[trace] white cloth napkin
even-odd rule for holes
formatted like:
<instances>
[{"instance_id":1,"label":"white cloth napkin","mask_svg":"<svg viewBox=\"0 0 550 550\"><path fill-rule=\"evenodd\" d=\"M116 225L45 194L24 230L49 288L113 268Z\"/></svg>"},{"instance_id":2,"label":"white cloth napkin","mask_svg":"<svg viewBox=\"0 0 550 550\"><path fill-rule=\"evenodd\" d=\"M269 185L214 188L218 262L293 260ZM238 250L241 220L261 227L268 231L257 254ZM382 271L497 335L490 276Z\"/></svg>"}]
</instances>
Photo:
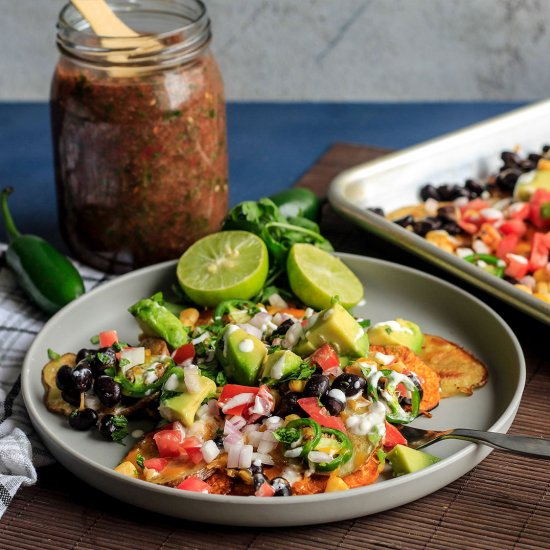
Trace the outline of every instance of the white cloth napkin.
<instances>
[{"instance_id":1,"label":"white cloth napkin","mask_svg":"<svg viewBox=\"0 0 550 550\"><path fill-rule=\"evenodd\" d=\"M3 264L0 268L0 518L1 518L19 487L36 483L37 479L36 468L53 463L54 460L38 437L32 426L25 408L21 392L21 368L24 357L33 340L49 318L30 302L18 287L14 275ZM109 279L109 276L75 263L83 278L87 291ZM0 252L5 251L6 245L0 243Z\"/></svg>"}]
</instances>

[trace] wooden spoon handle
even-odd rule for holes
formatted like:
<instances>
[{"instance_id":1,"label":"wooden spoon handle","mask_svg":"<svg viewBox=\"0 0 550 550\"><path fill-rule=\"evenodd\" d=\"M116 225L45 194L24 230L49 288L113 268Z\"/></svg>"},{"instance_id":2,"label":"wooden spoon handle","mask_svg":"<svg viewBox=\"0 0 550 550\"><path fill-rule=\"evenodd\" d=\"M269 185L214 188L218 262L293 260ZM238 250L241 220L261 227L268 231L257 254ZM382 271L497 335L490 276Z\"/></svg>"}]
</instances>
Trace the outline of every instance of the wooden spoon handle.
<instances>
[{"instance_id":1,"label":"wooden spoon handle","mask_svg":"<svg viewBox=\"0 0 550 550\"><path fill-rule=\"evenodd\" d=\"M86 20L97 35L107 37L136 37L140 35L130 28L122 21L115 14L104 0L71 0L73 4Z\"/></svg>"}]
</instances>

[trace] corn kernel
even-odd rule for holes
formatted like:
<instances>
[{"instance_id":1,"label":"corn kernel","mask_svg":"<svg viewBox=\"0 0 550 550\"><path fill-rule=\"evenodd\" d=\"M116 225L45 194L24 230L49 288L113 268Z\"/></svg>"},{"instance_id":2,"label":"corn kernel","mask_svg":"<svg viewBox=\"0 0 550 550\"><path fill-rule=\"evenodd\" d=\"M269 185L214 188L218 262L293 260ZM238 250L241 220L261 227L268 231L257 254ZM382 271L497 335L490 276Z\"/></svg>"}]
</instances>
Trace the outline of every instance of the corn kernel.
<instances>
[{"instance_id":1,"label":"corn kernel","mask_svg":"<svg viewBox=\"0 0 550 550\"><path fill-rule=\"evenodd\" d=\"M197 322L199 318L199 311L194 308L188 308L181 311L179 315L179 319L184 326L190 327L194 327Z\"/></svg>"},{"instance_id":2,"label":"corn kernel","mask_svg":"<svg viewBox=\"0 0 550 550\"><path fill-rule=\"evenodd\" d=\"M538 293L545 294L550 293L550 283L545 281L541 281L536 283L536 292Z\"/></svg>"},{"instance_id":3,"label":"corn kernel","mask_svg":"<svg viewBox=\"0 0 550 550\"><path fill-rule=\"evenodd\" d=\"M539 282L543 281L550 282L550 271L545 267L543 268L537 269L537 270L533 272L533 276L535 280L535 281Z\"/></svg>"},{"instance_id":4,"label":"corn kernel","mask_svg":"<svg viewBox=\"0 0 550 550\"><path fill-rule=\"evenodd\" d=\"M115 468L115 472L116 471L122 474L131 477L136 478L138 477L138 473L135 466L134 465L131 461L124 461Z\"/></svg>"},{"instance_id":5,"label":"corn kernel","mask_svg":"<svg viewBox=\"0 0 550 550\"><path fill-rule=\"evenodd\" d=\"M306 384L306 380L291 380L289 383L289 387L290 391L302 393L304 390Z\"/></svg>"},{"instance_id":6,"label":"corn kernel","mask_svg":"<svg viewBox=\"0 0 550 550\"><path fill-rule=\"evenodd\" d=\"M286 416L284 420L285 420L286 423L292 422L290 421L301 419L299 418L301 417L296 414L292 414L287 416Z\"/></svg>"},{"instance_id":7,"label":"corn kernel","mask_svg":"<svg viewBox=\"0 0 550 550\"><path fill-rule=\"evenodd\" d=\"M535 297L547 303L550 303L550 294L546 293L545 294L539 293L534 293L534 297Z\"/></svg>"},{"instance_id":8,"label":"corn kernel","mask_svg":"<svg viewBox=\"0 0 550 550\"><path fill-rule=\"evenodd\" d=\"M335 476L331 476L328 481L324 492L333 492L349 490L349 486L344 482L342 478Z\"/></svg>"}]
</instances>

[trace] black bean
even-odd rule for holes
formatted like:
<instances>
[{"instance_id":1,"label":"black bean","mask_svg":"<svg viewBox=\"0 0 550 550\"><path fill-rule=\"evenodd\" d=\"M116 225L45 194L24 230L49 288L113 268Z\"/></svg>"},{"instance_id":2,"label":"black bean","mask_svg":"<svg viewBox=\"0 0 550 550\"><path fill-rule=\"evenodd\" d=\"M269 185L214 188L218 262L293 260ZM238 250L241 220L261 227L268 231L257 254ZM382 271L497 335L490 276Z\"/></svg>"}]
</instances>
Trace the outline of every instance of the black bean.
<instances>
[{"instance_id":1,"label":"black bean","mask_svg":"<svg viewBox=\"0 0 550 550\"><path fill-rule=\"evenodd\" d=\"M534 161L527 159L528 160L523 160L520 164L520 169L524 172L529 172L535 169L537 166L538 161Z\"/></svg>"},{"instance_id":2,"label":"black bean","mask_svg":"<svg viewBox=\"0 0 550 550\"><path fill-rule=\"evenodd\" d=\"M290 328L294 323L293 319L288 319L283 322L272 332L271 337L273 339L277 337L281 337L285 335Z\"/></svg>"},{"instance_id":3,"label":"black bean","mask_svg":"<svg viewBox=\"0 0 550 550\"><path fill-rule=\"evenodd\" d=\"M298 404L297 400L304 396L300 393L294 392L290 392L281 397L277 413L277 415L283 418L289 415L293 414L297 414L301 416L305 413Z\"/></svg>"},{"instance_id":4,"label":"black bean","mask_svg":"<svg viewBox=\"0 0 550 550\"><path fill-rule=\"evenodd\" d=\"M263 472L263 468L262 464L258 461L253 461L250 467L250 471L252 475L257 474L262 474Z\"/></svg>"},{"instance_id":5,"label":"black bean","mask_svg":"<svg viewBox=\"0 0 550 550\"><path fill-rule=\"evenodd\" d=\"M430 184L425 184L420 190L420 195L422 200L425 201L430 198L434 199L435 200L441 200L440 195L437 188L434 185Z\"/></svg>"},{"instance_id":6,"label":"black bean","mask_svg":"<svg viewBox=\"0 0 550 550\"><path fill-rule=\"evenodd\" d=\"M362 391L366 384L365 379L357 375L348 373L344 373L337 377L333 382L330 389L337 389L343 391L347 398L353 396Z\"/></svg>"},{"instance_id":7,"label":"black bean","mask_svg":"<svg viewBox=\"0 0 550 550\"><path fill-rule=\"evenodd\" d=\"M304 388L303 396L308 397L320 397L326 393L329 387L330 383L329 378L321 374L313 374L307 382Z\"/></svg>"},{"instance_id":8,"label":"black bean","mask_svg":"<svg viewBox=\"0 0 550 550\"><path fill-rule=\"evenodd\" d=\"M120 385L109 376L101 375L96 380L94 384L94 391L101 403L107 407L112 407L121 401L121 390Z\"/></svg>"},{"instance_id":9,"label":"black bean","mask_svg":"<svg viewBox=\"0 0 550 550\"><path fill-rule=\"evenodd\" d=\"M385 216L384 211L382 208L378 207L374 207L366 209L374 213L383 217Z\"/></svg>"},{"instance_id":10,"label":"black bean","mask_svg":"<svg viewBox=\"0 0 550 550\"><path fill-rule=\"evenodd\" d=\"M518 169L508 169L499 173L496 178L496 185L501 189L505 191L513 191L514 188L518 179L522 172Z\"/></svg>"},{"instance_id":11,"label":"black bean","mask_svg":"<svg viewBox=\"0 0 550 550\"><path fill-rule=\"evenodd\" d=\"M453 236L458 235L462 233L462 229L456 222L450 221L444 224L442 228L443 229L448 233Z\"/></svg>"},{"instance_id":12,"label":"black bean","mask_svg":"<svg viewBox=\"0 0 550 550\"><path fill-rule=\"evenodd\" d=\"M546 152L550 151L550 145L543 145L542 150L543 153L548 153Z\"/></svg>"},{"instance_id":13,"label":"black bean","mask_svg":"<svg viewBox=\"0 0 550 550\"><path fill-rule=\"evenodd\" d=\"M90 389L92 385L93 379L92 371L85 363L81 363L74 368L71 373L71 377L74 388L80 392L84 392Z\"/></svg>"},{"instance_id":14,"label":"black bean","mask_svg":"<svg viewBox=\"0 0 550 550\"><path fill-rule=\"evenodd\" d=\"M517 153L506 151L501 153L501 158L506 168L514 168L521 164L522 159Z\"/></svg>"},{"instance_id":15,"label":"black bean","mask_svg":"<svg viewBox=\"0 0 550 550\"><path fill-rule=\"evenodd\" d=\"M345 403L343 403L335 398L328 395L326 395L321 398L322 405L323 404L331 416L335 416L338 415L342 412L345 407Z\"/></svg>"},{"instance_id":16,"label":"black bean","mask_svg":"<svg viewBox=\"0 0 550 550\"><path fill-rule=\"evenodd\" d=\"M442 225L442 223L440 219L433 217L428 217L421 220L417 221L413 224L413 231L417 234L421 236L425 236L429 231L440 229Z\"/></svg>"},{"instance_id":17,"label":"black bean","mask_svg":"<svg viewBox=\"0 0 550 550\"><path fill-rule=\"evenodd\" d=\"M535 164L535 165L543 158L541 154L534 153L530 153L528 157L528 160Z\"/></svg>"},{"instance_id":18,"label":"black bean","mask_svg":"<svg viewBox=\"0 0 550 550\"><path fill-rule=\"evenodd\" d=\"M95 351L93 356L90 359L90 366L93 372L94 377L100 376L106 368L116 368L117 364L116 353L111 347L105 347Z\"/></svg>"},{"instance_id":19,"label":"black bean","mask_svg":"<svg viewBox=\"0 0 550 550\"><path fill-rule=\"evenodd\" d=\"M76 362L77 364L86 359L90 360L91 361L97 352L97 350L93 349L81 348L78 352L76 356Z\"/></svg>"},{"instance_id":20,"label":"black bean","mask_svg":"<svg viewBox=\"0 0 550 550\"><path fill-rule=\"evenodd\" d=\"M81 431L85 431L90 429L97 424L98 416L95 410L90 408L86 408L82 410L77 410L73 411L69 417L69 423L72 428Z\"/></svg>"},{"instance_id":21,"label":"black bean","mask_svg":"<svg viewBox=\"0 0 550 550\"><path fill-rule=\"evenodd\" d=\"M271 484L274 490L274 496L278 497L279 496L291 496L291 487L289 482L285 478L281 477L276 477L271 480Z\"/></svg>"},{"instance_id":22,"label":"black bean","mask_svg":"<svg viewBox=\"0 0 550 550\"><path fill-rule=\"evenodd\" d=\"M66 390L62 391L61 395L64 400L70 404L74 406L80 406L81 398L81 394L78 390L72 389L68 389L70 390Z\"/></svg>"},{"instance_id":23,"label":"black bean","mask_svg":"<svg viewBox=\"0 0 550 550\"><path fill-rule=\"evenodd\" d=\"M74 389L72 376L71 376L73 368L67 365L62 365L58 370L56 374L56 385L59 390L67 390Z\"/></svg>"},{"instance_id":24,"label":"black bean","mask_svg":"<svg viewBox=\"0 0 550 550\"><path fill-rule=\"evenodd\" d=\"M261 473L255 473L252 478L253 480L254 491L258 491L265 482L269 483L268 479L266 477L263 473L259 472Z\"/></svg>"},{"instance_id":25,"label":"black bean","mask_svg":"<svg viewBox=\"0 0 550 550\"><path fill-rule=\"evenodd\" d=\"M519 280L513 277L506 275L505 276L504 274L503 279L512 284L519 284L520 282Z\"/></svg>"},{"instance_id":26,"label":"black bean","mask_svg":"<svg viewBox=\"0 0 550 550\"><path fill-rule=\"evenodd\" d=\"M457 208L453 206L444 206L438 208L437 213L438 218L444 221L456 221L458 216L457 212Z\"/></svg>"},{"instance_id":27,"label":"black bean","mask_svg":"<svg viewBox=\"0 0 550 550\"><path fill-rule=\"evenodd\" d=\"M461 196L465 196L464 193L465 192L464 188L458 185L454 184L444 184L437 187L441 201L451 201Z\"/></svg>"},{"instance_id":28,"label":"black bean","mask_svg":"<svg viewBox=\"0 0 550 550\"><path fill-rule=\"evenodd\" d=\"M405 228L414 224L414 219L412 215L407 215L405 216L394 220L394 224L395 223Z\"/></svg>"},{"instance_id":29,"label":"black bean","mask_svg":"<svg viewBox=\"0 0 550 550\"><path fill-rule=\"evenodd\" d=\"M213 440L216 445L218 448L219 449L223 451L224 449L224 438L225 436L221 433L220 433L216 435Z\"/></svg>"},{"instance_id":30,"label":"black bean","mask_svg":"<svg viewBox=\"0 0 550 550\"><path fill-rule=\"evenodd\" d=\"M467 179L464 186L470 193L471 195L475 193L476 197L481 195L485 189L485 188L479 181L472 179Z\"/></svg>"}]
</instances>

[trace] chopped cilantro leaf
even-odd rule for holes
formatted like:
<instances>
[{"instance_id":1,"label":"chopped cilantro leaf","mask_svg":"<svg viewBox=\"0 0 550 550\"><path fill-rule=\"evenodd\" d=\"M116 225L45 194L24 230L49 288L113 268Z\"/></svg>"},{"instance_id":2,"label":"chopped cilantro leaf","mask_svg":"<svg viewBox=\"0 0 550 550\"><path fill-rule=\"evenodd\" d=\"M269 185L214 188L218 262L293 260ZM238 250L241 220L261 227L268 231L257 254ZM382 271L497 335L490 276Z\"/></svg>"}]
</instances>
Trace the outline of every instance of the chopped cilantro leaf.
<instances>
[{"instance_id":1,"label":"chopped cilantro leaf","mask_svg":"<svg viewBox=\"0 0 550 550\"><path fill-rule=\"evenodd\" d=\"M61 357L61 355L57 353L53 350L49 348L48 348L47 352L49 360L55 361L59 360Z\"/></svg>"}]
</instances>

